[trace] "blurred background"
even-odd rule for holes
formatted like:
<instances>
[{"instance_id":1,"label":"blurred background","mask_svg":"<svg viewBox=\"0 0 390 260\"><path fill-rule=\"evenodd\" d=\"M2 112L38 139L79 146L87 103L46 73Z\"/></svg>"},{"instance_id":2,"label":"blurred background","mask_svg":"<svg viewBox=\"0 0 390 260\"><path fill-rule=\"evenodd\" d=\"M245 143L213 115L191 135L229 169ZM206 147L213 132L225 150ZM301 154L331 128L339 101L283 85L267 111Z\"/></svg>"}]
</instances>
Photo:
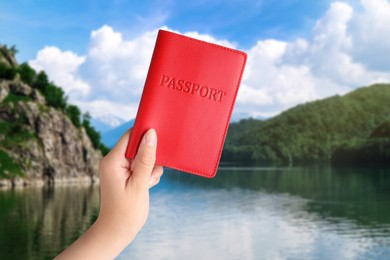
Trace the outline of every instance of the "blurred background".
<instances>
[{"instance_id":1,"label":"blurred background","mask_svg":"<svg viewBox=\"0 0 390 260\"><path fill-rule=\"evenodd\" d=\"M390 0L250 1L199 1L192 3L173 1L27 1L0 1L0 259L43 259L52 258L83 233L96 218L99 210L98 161L134 122L158 29L164 29L248 52L248 60L226 140L217 177L211 180L167 169L160 184L151 191L151 210L148 222L135 241L122 252L119 259L388 259L390 254L390 65L386 53L390 53Z\"/></svg>"}]
</instances>

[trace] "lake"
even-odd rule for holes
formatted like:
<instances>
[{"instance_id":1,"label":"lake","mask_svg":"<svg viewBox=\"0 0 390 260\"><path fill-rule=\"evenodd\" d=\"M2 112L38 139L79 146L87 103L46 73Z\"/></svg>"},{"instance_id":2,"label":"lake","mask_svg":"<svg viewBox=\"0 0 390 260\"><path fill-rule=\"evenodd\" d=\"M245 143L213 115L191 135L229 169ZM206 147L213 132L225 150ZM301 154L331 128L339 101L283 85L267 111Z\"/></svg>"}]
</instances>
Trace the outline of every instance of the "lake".
<instances>
[{"instance_id":1,"label":"lake","mask_svg":"<svg viewBox=\"0 0 390 260\"><path fill-rule=\"evenodd\" d=\"M117 259L390 259L390 169L335 169L320 167L303 168L247 167L221 165L215 179L207 179L167 169L159 185L151 190L151 208L148 221L132 244L125 249ZM0 190L0 259L49 259L81 234L97 218L99 203L99 192L97 187L68 186L51 188L26 188L22 190Z\"/></svg>"}]
</instances>

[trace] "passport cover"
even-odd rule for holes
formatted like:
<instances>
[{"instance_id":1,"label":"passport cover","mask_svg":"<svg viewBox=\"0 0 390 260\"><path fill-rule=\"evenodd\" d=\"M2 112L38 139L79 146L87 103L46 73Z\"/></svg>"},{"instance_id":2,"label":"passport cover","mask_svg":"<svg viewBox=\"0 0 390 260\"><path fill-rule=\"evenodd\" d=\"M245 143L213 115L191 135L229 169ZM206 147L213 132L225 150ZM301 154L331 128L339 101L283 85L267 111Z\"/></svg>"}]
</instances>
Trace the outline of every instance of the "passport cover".
<instances>
[{"instance_id":1,"label":"passport cover","mask_svg":"<svg viewBox=\"0 0 390 260\"><path fill-rule=\"evenodd\" d=\"M158 137L156 164L205 177L211 178L215 176L218 166L231 115L247 58L246 53L236 50L167 31L160 30L157 37L155 46L137 114L126 151L126 158L134 158L143 135L149 128L155 128Z\"/></svg>"}]
</instances>

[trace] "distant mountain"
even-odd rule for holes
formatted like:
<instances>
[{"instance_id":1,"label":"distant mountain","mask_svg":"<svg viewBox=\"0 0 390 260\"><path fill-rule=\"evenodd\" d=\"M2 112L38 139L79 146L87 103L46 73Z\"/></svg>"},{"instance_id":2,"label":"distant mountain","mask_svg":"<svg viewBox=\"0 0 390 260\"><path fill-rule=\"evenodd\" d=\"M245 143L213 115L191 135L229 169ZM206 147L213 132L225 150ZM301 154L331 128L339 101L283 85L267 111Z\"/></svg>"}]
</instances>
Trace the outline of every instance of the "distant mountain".
<instances>
[{"instance_id":1,"label":"distant mountain","mask_svg":"<svg viewBox=\"0 0 390 260\"><path fill-rule=\"evenodd\" d=\"M102 133L102 141L107 147L111 148L116 144L119 139L128 129L132 127L134 123L134 119L131 120L112 129L108 131Z\"/></svg>"},{"instance_id":2,"label":"distant mountain","mask_svg":"<svg viewBox=\"0 0 390 260\"><path fill-rule=\"evenodd\" d=\"M237 112L233 111L230 121L230 123L237 122L241 119L246 118L247 118L251 117L250 113L242 112Z\"/></svg>"},{"instance_id":3,"label":"distant mountain","mask_svg":"<svg viewBox=\"0 0 390 260\"><path fill-rule=\"evenodd\" d=\"M115 128L126 122L122 119L114 116L102 116L100 117L95 117L91 119L91 123L94 128L101 133L103 133Z\"/></svg>"},{"instance_id":4,"label":"distant mountain","mask_svg":"<svg viewBox=\"0 0 390 260\"><path fill-rule=\"evenodd\" d=\"M230 123L237 123L241 120L244 119L251 118L259 120L265 120L271 118L269 117L262 116L252 117L250 113L236 113L238 114L233 113L231 118L230 119Z\"/></svg>"},{"instance_id":5,"label":"distant mountain","mask_svg":"<svg viewBox=\"0 0 390 260\"><path fill-rule=\"evenodd\" d=\"M263 121L252 119L242 120L237 123L230 124L229 129L222 156L222 161L282 162L290 164L301 162L334 162L341 165L342 161L359 163L376 164L390 163L390 136L386 136L390 119L390 84L377 84L367 87L362 87L343 96L336 96L300 105L288 110L273 118ZM363 160L356 160L356 158L368 158ZM376 156L366 156L370 154Z\"/></svg>"}]
</instances>

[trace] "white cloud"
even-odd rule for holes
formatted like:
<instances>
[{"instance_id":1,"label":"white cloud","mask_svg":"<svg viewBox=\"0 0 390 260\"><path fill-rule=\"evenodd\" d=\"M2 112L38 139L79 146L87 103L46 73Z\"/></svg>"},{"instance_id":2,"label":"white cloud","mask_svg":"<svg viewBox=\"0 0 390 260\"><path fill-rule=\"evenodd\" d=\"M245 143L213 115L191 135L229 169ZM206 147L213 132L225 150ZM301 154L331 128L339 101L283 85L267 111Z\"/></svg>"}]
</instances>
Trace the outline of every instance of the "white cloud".
<instances>
[{"instance_id":1,"label":"white cloud","mask_svg":"<svg viewBox=\"0 0 390 260\"><path fill-rule=\"evenodd\" d=\"M113 119L112 115L119 118L124 120L128 120L135 117L138 108L138 104L127 102L129 103L121 103L103 99L94 99L96 100L86 101L78 100L77 105L84 111L90 111L93 117L98 118L104 117L106 121L108 118Z\"/></svg>"},{"instance_id":2,"label":"white cloud","mask_svg":"<svg viewBox=\"0 0 390 260\"><path fill-rule=\"evenodd\" d=\"M313 31L313 37L307 42L305 47L303 48L296 42L291 43L285 58L285 63L300 64L304 64L311 68L312 75L318 79L326 79L331 82L334 86L338 86L339 90L335 89L337 93L364 85L385 80L389 82L390 76L389 72L384 72L370 68L370 64L377 61L377 56L383 56L381 49L382 42L368 44L363 40L359 39L358 35L364 34L367 26L376 26L367 21L372 18L379 19L382 23L386 23L390 16L390 8L386 11L387 15L383 15L381 19L377 17L377 13L383 12L382 6L377 4L385 1L379 0L369 0L379 10L373 11L368 11L366 1L362 0L363 8L362 13L356 13L349 4L338 2L332 3L330 8L322 19L318 21ZM358 55L362 51L372 53L366 56L363 60L359 60ZM376 37L383 37L378 30ZM362 21L362 17L365 17L365 22ZM296 54L297 50L299 50L300 54ZM390 45L387 47L390 52Z\"/></svg>"},{"instance_id":3,"label":"white cloud","mask_svg":"<svg viewBox=\"0 0 390 260\"><path fill-rule=\"evenodd\" d=\"M287 108L297 104L337 94L343 94L357 87L378 82L390 82L389 65L385 53L390 53L390 39L380 40L390 33L390 7L390 3L384 0L362 0L363 10L359 13L353 10L351 6L342 2L333 2L324 16L317 21L311 36L307 39L300 38L290 42L283 42L270 39L260 41L248 51L248 64L243 83L244 91L239 92L238 101L239 107L235 110L239 112L251 109L254 116L258 115L275 114ZM248 103L257 104L257 106L249 106Z\"/></svg>"},{"instance_id":4,"label":"white cloud","mask_svg":"<svg viewBox=\"0 0 390 260\"><path fill-rule=\"evenodd\" d=\"M317 78L325 78L330 79L342 88L348 86L352 86L356 84L365 84L367 77L365 69L361 64L354 63L346 50L352 47L350 36L347 33L348 24L353 14L353 10L348 4L336 2L332 4L325 16L318 21L314 29L312 38L302 48L302 40L290 43L285 58L285 62L297 65L303 64L311 69L311 73Z\"/></svg>"},{"instance_id":5,"label":"white cloud","mask_svg":"<svg viewBox=\"0 0 390 260\"><path fill-rule=\"evenodd\" d=\"M363 12L356 14L353 18L348 29L353 43L353 48L349 51L357 62L364 63L369 69L385 72L390 70L390 63L386 54L390 53L390 38L387 36L390 35L390 2L385 0L362 0Z\"/></svg>"},{"instance_id":6,"label":"white cloud","mask_svg":"<svg viewBox=\"0 0 390 260\"><path fill-rule=\"evenodd\" d=\"M133 39L125 40L121 32L116 32L112 27L105 25L97 30L91 32L91 37L86 56L80 56L70 51L62 51L56 47L46 47L38 52L36 59L29 62L37 70L45 70L51 79L58 85L63 87L71 103L77 104L84 111L89 111L93 117L99 117L112 115L127 120L135 117L154 46L158 30L147 32ZM203 35L196 32L186 33L192 37L227 46L234 47L235 45L225 40L218 40L209 35ZM169 30L165 26L163 29Z\"/></svg>"},{"instance_id":7,"label":"white cloud","mask_svg":"<svg viewBox=\"0 0 390 260\"><path fill-rule=\"evenodd\" d=\"M288 43L274 40L267 40L263 41L258 41L257 44L248 51L248 62L244 76L242 85L237 98L237 108L234 110L241 113L250 109L253 116L268 116L280 112L281 110L296 104L317 98L315 80L310 73L310 68L303 65L290 65L283 63L283 57L286 55Z\"/></svg>"},{"instance_id":8,"label":"white cloud","mask_svg":"<svg viewBox=\"0 0 390 260\"><path fill-rule=\"evenodd\" d=\"M390 53L390 38L386 37L390 32L390 3L385 0L361 0L362 10L356 11L348 3L334 2L323 16L317 22L309 38L300 38L290 41L281 41L273 39L261 39L252 47L247 50L248 61L234 111L235 115L271 116L297 104L337 94L342 94L355 88L377 82L390 81L390 63L388 63L386 53ZM71 101L79 105L85 110L89 110L94 117L112 115L126 120L134 118L148 69L158 30L148 31L134 38L128 39L121 32L115 31L112 27L105 25L91 33L90 42L86 56L80 56L70 51L62 51L55 47L46 47L38 52L36 59L30 62L36 69L44 69L57 84L63 86ZM193 31L184 33L188 36L235 48L238 44Z\"/></svg>"},{"instance_id":9,"label":"white cloud","mask_svg":"<svg viewBox=\"0 0 390 260\"><path fill-rule=\"evenodd\" d=\"M63 52L56 47L45 47L38 52L36 59L29 62L29 63L35 70L39 71L44 70L55 83L62 87L67 94L76 96L83 95L87 95L90 90L90 86L79 77L78 72L78 67L85 62L85 57L79 56L71 51L67 51Z\"/></svg>"},{"instance_id":10,"label":"white cloud","mask_svg":"<svg viewBox=\"0 0 390 260\"><path fill-rule=\"evenodd\" d=\"M84 111L89 111L93 117L99 117L112 115L120 118L124 120L128 120L135 117L139 101L154 45L157 30L146 33L132 40L124 40L121 32L116 32L109 26L105 25L99 29L92 32L87 54L84 56L80 56L70 51L62 51L56 47L46 47L38 52L36 59L29 62L36 70L45 70L49 76L50 79L63 88L69 97L69 101L77 105Z\"/></svg>"},{"instance_id":11,"label":"white cloud","mask_svg":"<svg viewBox=\"0 0 390 260\"><path fill-rule=\"evenodd\" d=\"M157 30L146 33L134 39L128 41L124 40L122 34L114 31L111 27L105 25L99 29L91 33L91 39L86 61L80 68L81 74L88 79L89 84L93 86L95 91L92 95L97 98L103 96L111 100L118 102L131 102L138 98L141 93L149 65L154 45Z\"/></svg>"},{"instance_id":12,"label":"white cloud","mask_svg":"<svg viewBox=\"0 0 390 260\"><path fill-rule=\"evenodd\" d=\"M189 32L185 33L186 36L191 37L196 39L205 41L221 45L232 48L236 48L237 44L231 42L227 40L219 40L210 35L204 34L199 34L198 32L194 31L193 32ZM177 33L180 33L176 31L174 31Z\"/></svg>"}]
</instances>

